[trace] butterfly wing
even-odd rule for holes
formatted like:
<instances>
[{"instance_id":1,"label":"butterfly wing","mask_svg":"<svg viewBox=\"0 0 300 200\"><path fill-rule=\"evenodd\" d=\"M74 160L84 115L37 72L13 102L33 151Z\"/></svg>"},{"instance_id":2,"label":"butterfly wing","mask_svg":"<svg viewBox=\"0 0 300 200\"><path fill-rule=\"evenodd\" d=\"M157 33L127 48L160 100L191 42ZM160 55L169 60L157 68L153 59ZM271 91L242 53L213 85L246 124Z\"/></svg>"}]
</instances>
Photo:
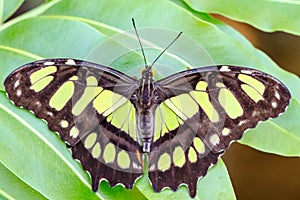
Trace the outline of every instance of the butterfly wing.
<instances>
[{"instance_id":1,"label":"butterfly wing","mask_svg":"<svg viewBox=\"0 0 300 200\"><path fill-rule=\"evenodd\" d=\"M290 93L283 84L271 76L259 71L242 67L226 66L212 66L184 71L170 76L156 82L156 87L158 95L162 102L157 108L155 112L155 129L154 138L149 158L149 177L155 191L160 191L165 187L169 187L174 190L177 190L178 186L184 183L189 186L190 194L193 198L196 194L196 187L198 178L204 176L210 166L216 163L218 158L229 146L231 142L241 138L243 133L246 129L253 128L261 121L276 117L285 110L289 103L290 97Z\"/></svg>"},{"instance_id":2,"label":"butterfly wing","mask_svg":"<svg viewBox=\"0 0 300 200\"><path fill-rule=\"evenodd\" d=\"M129 100L130 97L137 87L138 81L122 73L110 68L84 61L69 59L49 59L30 63L18 69L8 76L5 82L5 87L8 95L15 105L20 106L32 111L37 117L46 120L50 130L58 132L62 140L64 140L72 151L73 157L79 160L85 170L90 172L92 180L92 187L95 192L98 188L100 179L107 179L112 187L121 182L126 188L131 188L135 180L142 174L143 166L141 148L136 139L135 132L135 109Z\"/></svg>"}]
</instances>

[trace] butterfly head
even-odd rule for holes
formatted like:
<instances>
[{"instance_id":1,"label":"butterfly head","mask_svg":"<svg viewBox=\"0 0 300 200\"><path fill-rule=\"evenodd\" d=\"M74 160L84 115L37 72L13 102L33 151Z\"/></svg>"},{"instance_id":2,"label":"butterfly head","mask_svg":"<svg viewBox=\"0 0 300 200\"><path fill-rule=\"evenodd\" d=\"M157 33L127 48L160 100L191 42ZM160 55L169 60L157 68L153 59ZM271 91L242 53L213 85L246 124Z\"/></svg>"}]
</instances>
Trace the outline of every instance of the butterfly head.
<instances>
[{"instance_id":1,"label":"butterfly head","mask_svg":"<svg viewBox=\"0 0 300 200\"><path fill-rule=\"evenodd\" d=\"M147 65L142 71L142 78L145 79L149 79L147 80L152 79L153 79L154 75L153 70L152 72L152 67Z\"/></svg>"}]
</instances>

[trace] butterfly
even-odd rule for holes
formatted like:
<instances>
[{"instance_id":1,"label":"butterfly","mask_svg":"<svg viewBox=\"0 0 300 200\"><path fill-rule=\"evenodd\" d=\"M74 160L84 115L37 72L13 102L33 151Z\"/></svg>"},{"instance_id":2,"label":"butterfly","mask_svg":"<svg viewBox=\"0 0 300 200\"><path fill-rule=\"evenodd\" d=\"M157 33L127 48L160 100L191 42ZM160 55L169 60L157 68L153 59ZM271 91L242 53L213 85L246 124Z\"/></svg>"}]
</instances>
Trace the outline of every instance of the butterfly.
<instances>
[{"instance_id":1,"label":"butterfly","mask_svg":"<svg viewBox=\"0 0 300 200\"><path fill-rule=\"evenodd\" d=\"M92 181L92 190L97 192L100 180L106 179L111 187L120 184L129 189L133 187L134 183L143 173L147 168L150 181L155 192L160 192L163 188L168 187L175 191L182 184L186 184L189 189L190 196L195 197L198 178L205 176L209 167L215 164L220 157L233 141L240 139L246 129L253 128L261 121L276 117L286 109L289 104L291 96L287 88L277 79L263 72L251 68L224 65L190 69L176 73L160 80L153 80L152 65L146 65L139 79L131 77L115 69L86 61L69 58L39 60L26 64L13 72L6 78L4 85L9 98L17 106L21 106L31 111L39 118L46 120L50 130L58 132L61 138L72 152L74 159L78 159L85 170L90 173Z\"/></svg>"}]
</instances>

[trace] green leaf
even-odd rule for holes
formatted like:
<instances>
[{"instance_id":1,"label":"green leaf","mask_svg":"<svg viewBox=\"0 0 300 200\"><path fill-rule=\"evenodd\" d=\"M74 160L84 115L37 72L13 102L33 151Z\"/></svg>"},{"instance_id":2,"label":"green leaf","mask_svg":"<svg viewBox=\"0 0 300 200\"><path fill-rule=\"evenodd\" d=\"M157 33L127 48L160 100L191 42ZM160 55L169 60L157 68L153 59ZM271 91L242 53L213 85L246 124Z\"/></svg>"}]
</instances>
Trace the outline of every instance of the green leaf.
<instances>
[{"instance_id":1,"label":"green leaf","mask_svg":"<svg viewBox=\"0 0 300 200\"><path fill-rule=\"evenodd\" d=\"M279 68L267 55L253 47L250 42L232 28L205 14L199 14L172 2L155 0L149 1L142 1L129 0L125 2L114 0L93 0L87 1L61 0L54 0L35 9L7 23L0 27L0 90L4 91L3 82L9 73L19 66L36 59L59 57L69 57L96 61L101 64L109 65L133 75L138 75L143 65L142 57L129 51L136 50L140 51L131 24L131 17L135 18L142 40L148 45L146 51L147 59L151 62L161 49L165 47L180 31L184 32L182 39L177 40L172 48L157 63L158 78L191 67L218 64L238 65L252 67L274 75L287 85L293 96L292 104L288 111L277 119L261 123L259 127L248 132L242 142L255 148L265 151L289 156L293 155L300 156L299 152L295 150L299 145L296 125L290 127L288 123L300 124L298 116L300 112L299 102L300 98L300 92L297 87L300 83L298 77ZM183 186L178 191L174 193L167 189L160 193L154 193L146 176L139 180L133 190L127 190L120 186L111 189L105 181L101 183L98 193L94 195L89 188L90 180L78 163L73 160L65 145L56 135L49 131L44 123L23 109L18 109L9 103L6 97L2 91L0 97L0 161L21 180L46 198L54 197L59 192L61 198L75 198L75 194L82 198L127 199L135 197L139 199L156 199L167 195L175 198L188 197L187 189ZM211 168L206 176L199 181L196 199L217 199L221 197L235 199L233 190L225 168L221 161L216 166ZM121 34L127 30L134 40L128 43L118 39L129 34ZM277 146L281 139L285 139L285 143L290 145L289 149ZM277 136L262 133L269 133L272 126L276 128ZM46 177L50 179L51 184L42 185ZM112 44L105 39L113 39L116 44ZM39 162L45 167L37 167ZM40 176L31 174L36 171ZM141 30L147 27L152 29ZM266 140L270 143L260 142ZM250 135L254 137L248 139Z\"/></svg>"},{"instance_id":2,"label":"green leaf","mask_svg":"<svg viewBox=\"0 0 300 200\"><path fill-rule=\"evenodd\" d=\"M24 1L25 0L0 0L0 24L6 20L21 6Z\"/></svg>"},{"instance_id":3,"label":"green leaf","mask_svg":"<svg viewBox=\"0 0 300 200\"><path fill-rule=\"evenodd\" d=\"M255 27L264 31L270 32L277 31L283 31L294 34L300 35L300 18L299 14L300 8L300 2L291 0L287 1L281 0L256 0L248 1L242 0L238 1L234 0L220 0L216 1L202 0L184 0L191 8L200 12L213 13L220 14L237 21L244 22L250 24Z\"/></svg>"},{"instance_id":4,"label":"green leaf","mask_svg":"<svg viewBox=\"0 0 300 200\"><path fill-rule=\"evenodd\" d=\"M10 171L1 163L0 164L0 172L1 176L0 183L0 200L2 195L3 199L30 199L34 200L35 198L36 200L47 199L39 193L33 189L31 187L21 180L14 174Z\"/></svg>"}]
</instances>

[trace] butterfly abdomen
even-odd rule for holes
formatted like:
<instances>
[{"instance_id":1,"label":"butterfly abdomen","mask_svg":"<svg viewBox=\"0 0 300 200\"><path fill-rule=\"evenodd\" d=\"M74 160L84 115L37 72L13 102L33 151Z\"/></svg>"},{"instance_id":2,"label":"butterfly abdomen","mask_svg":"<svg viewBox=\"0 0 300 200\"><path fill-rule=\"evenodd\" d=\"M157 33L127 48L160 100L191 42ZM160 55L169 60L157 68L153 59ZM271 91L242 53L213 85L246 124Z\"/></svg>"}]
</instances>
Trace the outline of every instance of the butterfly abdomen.
<instances>
[{"instance_id":1,"label":"butterfly abdomen","mask_svg":"<svg viewBox=\"0 0 300 200\"><path fill-rule=\"evenodd\" d=\"M142 112L137 111L137 115L136 113L137 119L137 133L139 137L139 141L142 147L144 152L150 152L150 147L153 139L154 131L154 113L149 110L141 110Z\"/></svg>"}]
</instances>

